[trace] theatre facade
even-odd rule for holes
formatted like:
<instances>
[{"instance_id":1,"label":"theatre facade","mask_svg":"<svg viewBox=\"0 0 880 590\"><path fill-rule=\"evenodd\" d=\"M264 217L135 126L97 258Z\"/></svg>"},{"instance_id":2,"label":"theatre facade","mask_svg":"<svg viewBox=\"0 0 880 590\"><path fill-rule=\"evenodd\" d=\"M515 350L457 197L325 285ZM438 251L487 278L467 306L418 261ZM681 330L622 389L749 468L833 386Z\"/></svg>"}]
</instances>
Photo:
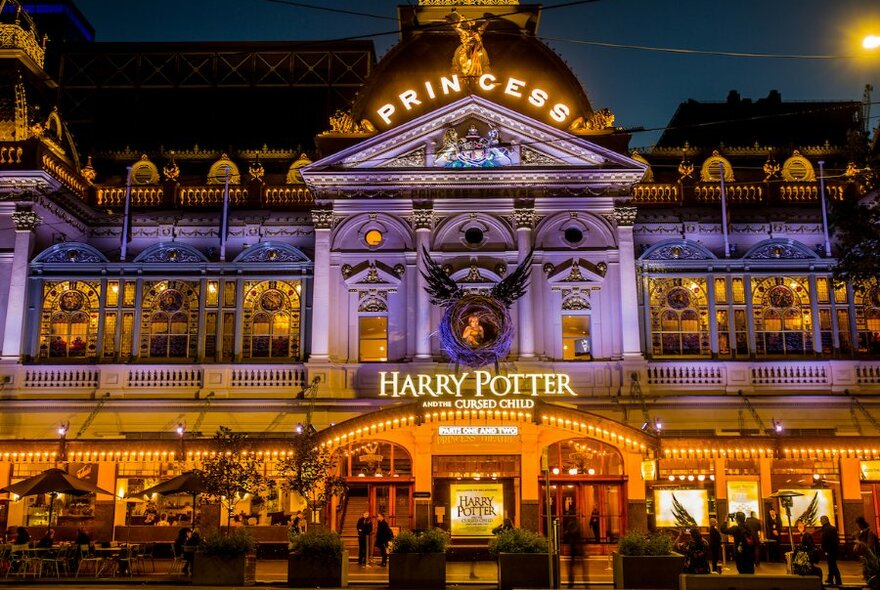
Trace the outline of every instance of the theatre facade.
<instances>
[{"instance_id":1,"label":"theatre facade","mask_svg":"<svg viewBox=\"0 0 880 590\"><path fill-rule=\"evenodd\" d=\"M836 255L825 218L825 203L871 196L847 139L865 130L861 102L784 103L777 92L753 102L732 93L724 103L683 103L655 148L635 152L609 109L595 107L565 61L536 37L540 7L516 3L424 0L399 9L402 39L376 64L369 43L290 47L71 43L51 63L67 64L53 72L28 18L5 19L0 60L13 89L0 114L0 314L0 488L60 463L118 495L62 500L58 527L86 526L109 539L121 526L142 524L143 508L124 497L198 465L219 425L249 434L270 478L299 427L316 427L350 487L321 517L348 536L362 512L384 512L401 529L440 526L462 540L485 538L504 519L545 531L548 516L578 518L590 540L612 542L627 530L697 523L741 509L765 517L780 490L797 490L791 517L811 525L826 514L848 535L860 514L878 524L880 450L880 287L857 290L831 282ZM284 540L268 526L302 504L282 489L268 498L244 498L240 507L264 540ZM0 497L0 526L46 525L45 498ZM222 104L233 123L222 142L201 126L199 111ZM184 96L168 136L161 101ZM216 79L195 83L197 55L212 61ZM159 500L170 514L183 506L173 499ZM122 103L146 110L116 114Z\"/></svg>"}]
</instances>

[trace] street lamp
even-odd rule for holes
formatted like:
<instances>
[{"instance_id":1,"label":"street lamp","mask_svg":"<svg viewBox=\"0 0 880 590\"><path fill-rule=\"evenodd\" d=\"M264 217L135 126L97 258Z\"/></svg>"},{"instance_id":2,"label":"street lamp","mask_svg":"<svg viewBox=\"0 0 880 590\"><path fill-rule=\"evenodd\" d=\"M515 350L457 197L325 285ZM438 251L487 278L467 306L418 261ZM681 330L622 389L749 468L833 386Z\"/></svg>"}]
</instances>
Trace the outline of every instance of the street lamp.
<instances>
[{"instance_id":1,"label":"street lamp","mask_svg":"<svg viewBox=\"0 0 880 590\"><path fill-rule=\"evenodd\" d=\"M185 436L186 428L185 423L182 422L177 424L176 428L176 432L179 437L180 447L181 461L186 461L185 446Z\"/></svg>"},{"instance_id":2,"label":"street lamp","mask_svg":"<svg viewBox=\"0 0 880 590\"><path fill-rule=\"evenodd\" d=\"M867 35L863 41L863 48L871 50L880 48L880 35Z\"/></svg>"},{"instance_id":3,"label":"street lamp","mask_svg":"<svg viewBox=\"0 0 880 590\"><path fill-rule=\"evenodd\" d=\"M69 429L69 421L60 424L57 430L59 436L59 440L58 461L63 462L67 460L66 453L66 435Z\"/></svg>"}]
</instances>

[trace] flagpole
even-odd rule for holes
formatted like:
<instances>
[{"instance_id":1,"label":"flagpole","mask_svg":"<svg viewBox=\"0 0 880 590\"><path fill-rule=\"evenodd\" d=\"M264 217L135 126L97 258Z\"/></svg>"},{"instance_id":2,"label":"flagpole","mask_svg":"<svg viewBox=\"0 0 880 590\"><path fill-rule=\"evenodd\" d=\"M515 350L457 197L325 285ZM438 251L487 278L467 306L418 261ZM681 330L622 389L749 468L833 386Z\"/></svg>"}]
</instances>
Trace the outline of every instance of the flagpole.
<instances>
[{"instance_id":1,"label":"flagpole","mask_svg":"<svg viewBox=\"0 0 880 590\"><path fill-rule=\"evenodd\" d=\"M225 261L227 236L228 230L228 219L229 197L230 173L230 167L226 166L226 173L221 223L220 234L220 261Z\"/></svg>"},{"instance_id":2,"label":"flagpole","mask_svg":"<svg viewBox=\"0 0 880 590\"><path fill-rule=\"evenodd\" d=\"M820 174L819 178L820 186L820 191L819 198L821 206L823 225L824 248L826 257L831 257L831 248L829 234L829 230L826 206L826 196L824 174L824 161L819 159L818 163Z\"/></svg>"},{"instance_id":3,"label":"flagpole","mask_svg":"<svg viewBox=\"0 0 880 590\"><path fill-rule=\"evenodd\" d=\"M132 168L130 165L127 169L127 177L124 201L124 214L121 240L120 261L125 261L127 254L127 247L130 223L130 203L132 179Z\"/></svg>"},{"instance_id":4,"label":"flagpole","mask_svg":"<svg viewBox=\"0 0 880 590\"><path fill-rule=\"evenodd\" d=\"M727 214L726 193L724 181L724 177L725 171L723 162L719 162L720 178L720 190L722 213L722 223L721 221L724 244L724 253L725 257L730 257L730 248L727 223Z\"/></svg>"}]
</instances>

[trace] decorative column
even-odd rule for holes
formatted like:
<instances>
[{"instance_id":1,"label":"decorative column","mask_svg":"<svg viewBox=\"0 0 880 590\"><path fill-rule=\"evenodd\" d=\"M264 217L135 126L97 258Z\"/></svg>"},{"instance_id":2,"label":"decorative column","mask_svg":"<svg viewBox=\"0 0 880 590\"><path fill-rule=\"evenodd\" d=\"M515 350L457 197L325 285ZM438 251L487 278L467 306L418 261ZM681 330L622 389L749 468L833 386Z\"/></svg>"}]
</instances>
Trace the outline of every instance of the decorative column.
<instances>
[{"instance_id":1,"label":"decorative column","mask_svg":"<svg viewBox=\"0 0 880 590\"><path fill-rule=\"evenodd\" d=\"M315 234L314 277L312 300L312 333L310 361L329 362L330 299L330 235L333 223L333 214L332 209L317 209L312 211L312 218Z\"/></svg>"},{"instance_id":2,"label":"decorative column","mask_svg":"<svg viewBox=\"0 0 880 590\"><path fill-rule=\"evenodd\" d=\"M531 290L531 276L527 280L524 295L517 301L518 315L519 359L531 359L535 357L534 342L534 313ZM535 213L533 208L516 208L513 212L513 219L516 226L517 236L518 258L519 264L523 261L532 249L532 231L535 221Z\"/></svg>"},{"instance_id":3,"label":"decorative column","mask_svg":"<svg viewBox=\"0 0 880 590\"><path fill-rule=\"evenodd\" d=\"M22 337L26 311L26 295L28 275L28 268L34 245L36 228L41 224L42 219L30 209L12 212L12 218L15 229L14 248L9 286L2 353L3 360L19 360L23 349Z\"/></svg>"},{"instance_id":4,"label":"decorative column","mask_svg":"<svg viewBox=\"0 0 880 590\"><path fill-rule=\"evenodd\" d=\"M635 360L643 358L640 343L635 255L633 233L633 226L637 213L637 207L623 206L614 208L614 217L617 227L620 275L621 319L623 354L624 360Z\"/></svg>"},{"instance_id":5,"label":"decorative column","mask_svg":"<svg viewBox=\"0 0 880 590\"><path fill-rule=\"evenodd\" d=\"M431 305L426 290L427 282L423 275L427 270L423 252L426 250L430 251L430 238L434 220L433 211L429 209L414 209L411 220L415 233L416 265L417 270L415 299L416 307L415 330L415 359L423 361L432 359L430 338L431 328Z\"/></svg>"}]
</instances>

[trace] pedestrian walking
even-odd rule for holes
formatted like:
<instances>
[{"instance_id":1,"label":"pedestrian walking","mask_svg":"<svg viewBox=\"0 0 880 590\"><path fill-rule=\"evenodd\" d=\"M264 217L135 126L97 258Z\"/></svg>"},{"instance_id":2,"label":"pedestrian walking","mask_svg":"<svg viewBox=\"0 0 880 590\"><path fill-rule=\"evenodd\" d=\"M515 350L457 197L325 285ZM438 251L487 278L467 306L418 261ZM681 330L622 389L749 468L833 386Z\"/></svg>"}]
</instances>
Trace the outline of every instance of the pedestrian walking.
<instances>
[{"instance_id":1,"label":"pedestrian walking","mask_svg":"<svg viewBox=\"0 0 880 590\"><path fill-rule=\"evenodd\" d=\"M754 511L750 511L749 515L746 519L745 523L755 540L754 550L755 552L755 567L759 566L761 558L760 551L760 534L763 528L761 521L757 517L756 513Z\"/></svg>"},{"instance_id":2,"label":"pedestrian walking","mask_svg":"<svg viewBox=\"0 0 880 590\"><path fill-rule=\"evenodd\" d=\"M365 567L368 561L367 549L370 535L372 534L373 526L372 521L370 517L369 512L365 511L362 517L358 519L356 526L358 537L358 565Z\"/></svg>"},{"instance_id":3,"label":"pedestrian walking","mask_svg":"<svg viewBox=\"0 0 880 590\"><path fill-rule=\"evenodd\" d=\"M381 559L381 566L383 567L387 566L387 550L388 544L393 540L393 533L387 521L386 521L384 513L379 512L377 516L376 544L379 548Z\"/></svg>"},{"instance_id":4,"label":"pedestrian walking","mask_svg":"<svg viewBox=\"0 0 880 590\"><path fill-rule=\"evenodd\" d=\"M733 515L728 515L729 520L736 523L732 526L728 526L728 523L722 524L720 529L722 533L734 536L734 557L738 573L743 574L755 574L755 547L757 540L746 525L746 518L743 512L738 512Z\"/></svg>"},{"instance_id":5,"label":"pedestrian walking","mask_svg":"<svg viewBox=\"0 0 880 590\"><path fill-rule=\"evenodd\" d=\"M712 571L719 574L722 572L720 563L722 560L723 545L722 540L722 536L718 528L718 521L714 518L710 518L709 539L709 546L711 557Z\"/></svg>"}]
</instances>

